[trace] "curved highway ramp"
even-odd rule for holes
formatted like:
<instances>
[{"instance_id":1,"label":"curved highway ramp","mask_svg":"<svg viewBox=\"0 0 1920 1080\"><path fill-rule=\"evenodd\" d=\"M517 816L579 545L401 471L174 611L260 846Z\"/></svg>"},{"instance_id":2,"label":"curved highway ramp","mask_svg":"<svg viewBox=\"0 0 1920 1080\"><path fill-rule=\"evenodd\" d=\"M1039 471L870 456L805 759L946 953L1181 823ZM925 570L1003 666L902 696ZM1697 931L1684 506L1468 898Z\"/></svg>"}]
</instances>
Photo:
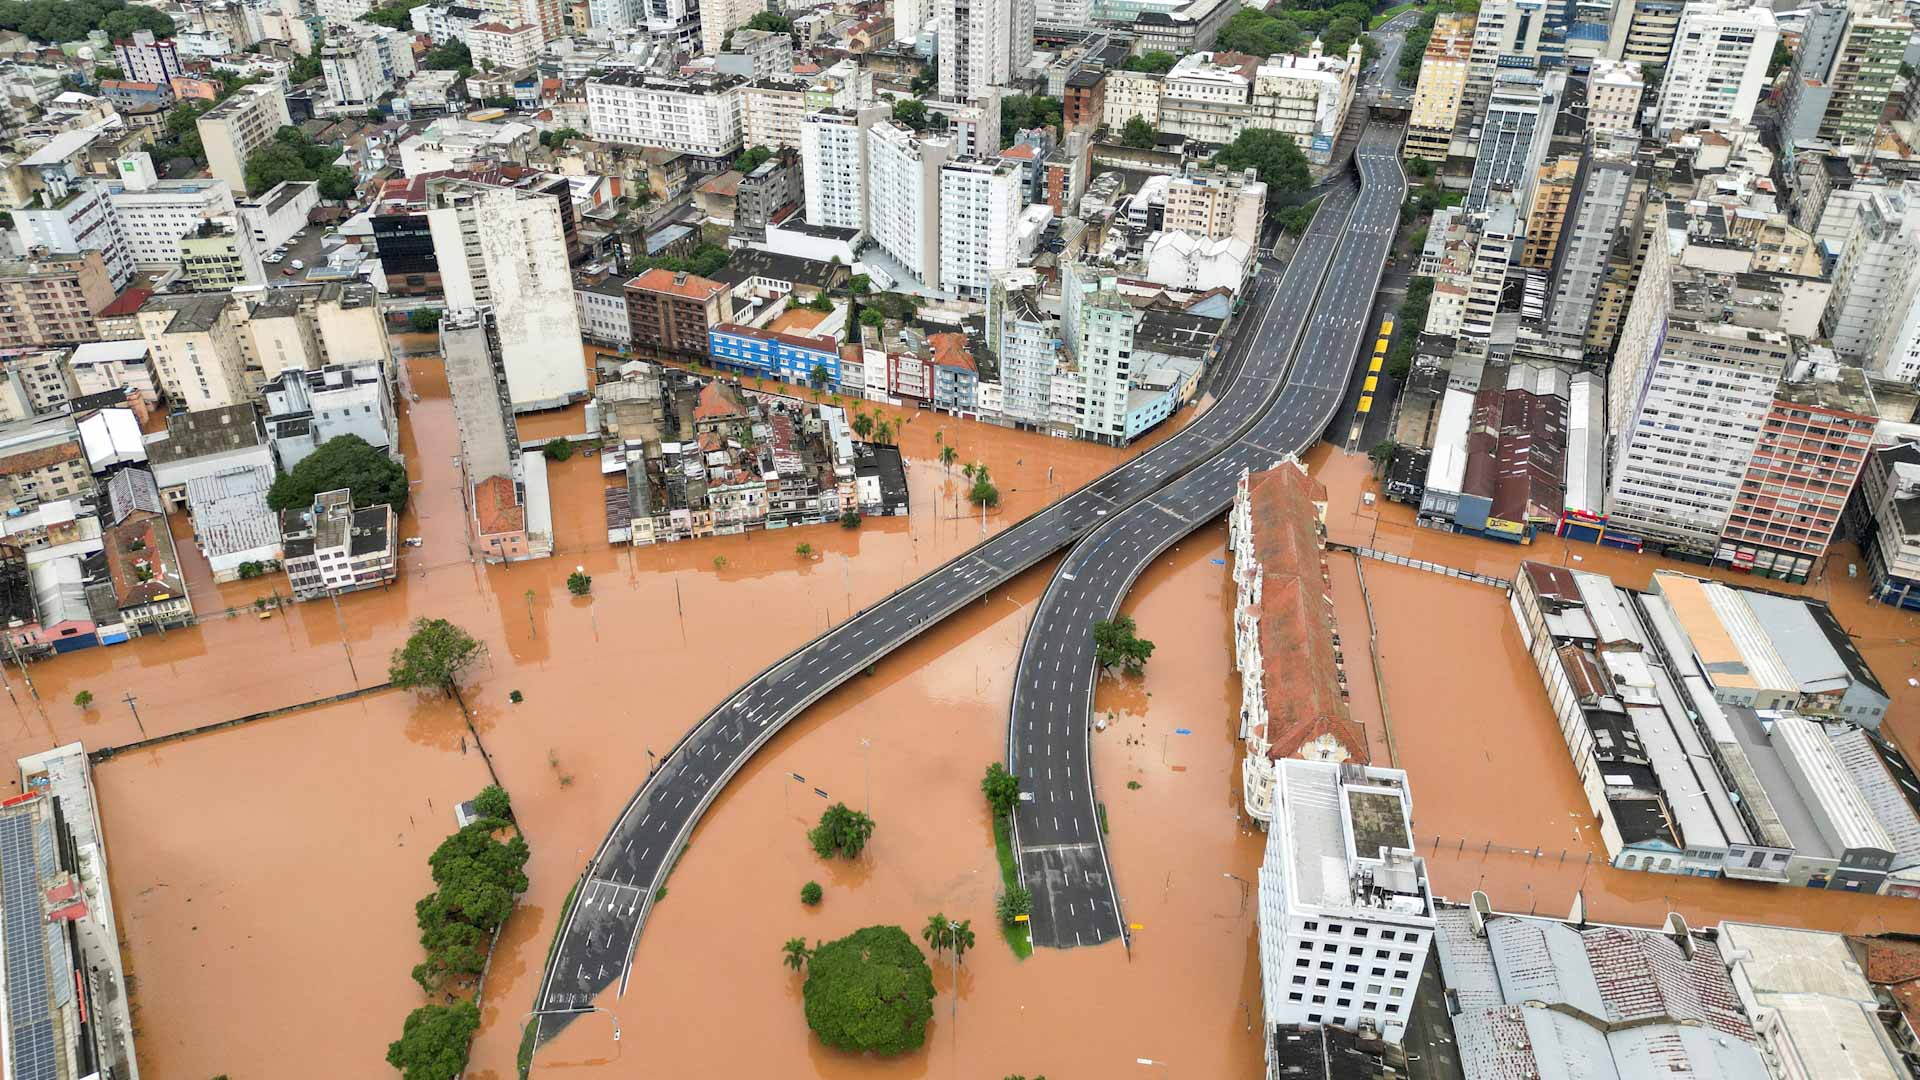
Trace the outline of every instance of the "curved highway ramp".
<instances>
[{"instance_id":1,"label":"curved highway ramp","mask_svg":"<svg viewBox=\"0 0 1920 1080\"><path fill-rule=\"evenodd\" d=\"M1244 437L1124 512L1109 516L1059 564L1029 623L1015 683L1009 728L1008 769L1022 779L1022 799L1014 816L1014 837L1022 883L1034 893L1030 929L1035 945L1058 947L1099 944L1126 933L1098 815L1090 759L1089 730L1096 677L1092 625L1115 615L1136 577L1167 548L1228 509L1243 471L1264 469L1313 445L1331 420L1353 372L1405 194L1397 128L1373 127L1364 133L1354 158L1362 189L1350 213L1330 212L1331 197L1316 216L1287 274L1301 274L1306 299L1318 297L1304 331L1305 308L1288 308L1267 318L1274 332L1256 348L1287 371L1282 391Z\"/></svg>"}]
</instances>

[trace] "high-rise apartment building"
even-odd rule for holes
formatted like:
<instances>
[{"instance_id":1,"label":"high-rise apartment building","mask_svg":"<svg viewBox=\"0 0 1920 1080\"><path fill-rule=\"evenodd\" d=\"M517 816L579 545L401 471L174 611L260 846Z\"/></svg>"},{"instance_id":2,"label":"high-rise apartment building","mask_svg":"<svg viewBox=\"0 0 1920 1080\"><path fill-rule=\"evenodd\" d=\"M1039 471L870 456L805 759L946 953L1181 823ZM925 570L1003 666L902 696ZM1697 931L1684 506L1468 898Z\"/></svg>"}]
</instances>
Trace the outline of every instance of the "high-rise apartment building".
<instances>
[{"instance_id":1,"label":"high-rise apartment building","mask_svg":"<svg viewBox=\"0 0 1920 1080\"><path fill-rule=\"evenodd\" d=\"M1018 427L1051 431L1051 389L1061 362L1061 320L1041 307L1037 272L1027 267L996 274L989 292L987 331L999 361L1003 394L1003 414Z\"/></svg>"},{"instance_id":2,"label":"high-rise apartment building","mask_svg":"<svg viewBox=\"0 0 1920 1080\"><path fill-rule=\"evenodd\" d=\"M1458 122L1461 135L1471 138L1473 125L1483 114L1497 78L1506 72L1531 73L1542 67L1542 42L1550 18L1549 5L1543 0L1493 0L1480 6L1475 23L1467 77Z\"/></svg>"},{"instance_id":3,"label":"high-rise apartment building","mask_svg":"<svg viewBox=\"0 0 1920 1080\"><path fill-rule=\"evenodd\" d=\"M1654 128L1659 135L1696 126L1742 126L1750 123L1760 94L1766 84L1766 73L1779 30L1771 9L1741 0L1698 0L1685 5L1675 37L1672 55L1666 66Z\"/></svg>"},{"instance_id":4,"label":"high-rise apartment building","mask_svg":"<svg viewBox=\"0 0 1920 1080\"><path fill-rule=\"evenodd\" d=\"M246 193L245 167L247 159L261 146L272 139L279 129L292 123L285 95L271 83L244 87L198 118L196 124L212 175L225 183L235 193Z\"/></svg>"},{"instance_id":5,"label":"high-rise apartment building","mask_svg":"<svg viewBox=\"0 0 1920 1080\"><path fill-rule=\"evenodd\" d=\"M629 319L629 343L643 355L704 358L708 352L710 328L733 321L731 291L726 285L687 273L653 267L628 281L624 288Z\"/></svg>"},{"instance_id":6,"label":"high-rise apartment building","mask_svg":"<svg viewBox=\"0 0 1920 1080\"><path fill-rule=\"evenodd\" d=\"M800 146L807 221L812 225L868 231L868 130L888 117L887 106L875 105L855 110L827 110L809 114L801 124Z\"/></svg>"},{"instance_id":7,"label":"high-rise apartment building","mask_svg":"<svg viewBox=\"0 0 1920 1080\"><path fill-rule=\"evenodd\" d=\"M1877 421L1873 398L1865 374L1857 367L1829 363L1813 365L1804 378L1781 383L1763 420L1759 438L1732 507L1716 556L1716 562L1771 577L1802 583L1812 575L1815 563L1824 555L1868 455Z\"/></svg>"},{"instance_id":8,"label":"high-rise apartment building","mask_svg":"<svg viewBox=\"0 0 1920 1080\"><path fill-rule=\"evenodd\" d=\"M448 308L489 310L512 404L516 412L563 406L587 393L585 368L576 345L581 336L570 270L563 211L558 199L544 193L439 177L428 182L427 215Z\"/></svg>"},{"instance_id":9,"label":"high-rise apartment building","mask_svg":"<svg viewBox=\"0 0 1920 1080\"><path fill-rule=\"evenodd\" d=\"M1546 333L1558 342L1575 347L1583 345L1606 276L1618 226L1630 197L1634 178L1634 140L1631 136L1614 141L1594 142L1582 156L1571 186L1572 198L1552 264L1550 304L1545 324Z\"/></svg>"},{"instance_id":10,"label":"high-rise apartment building","mask_svg":"<svg viewBox=\"0 0 1920 1080\"><path fill-rule=\"evenodd\" d=\"M21 247L29 253L40 251L52 254L76 254L88 251L98 251L112 288L123 289L131 282L135 267L131 246L111 201L111 189L106 182L51 174L38 202L11 212Z\"/></svg>"},{"instance_id":11,"label":"high-rise apartment building","mask_svg":"<svg viewBox=\"0 0 1920 1080\"><path fill-rule=\"evenodd\" d=\"M1898 187L1867 183L1831 194L1819 226L1820 237L1832 245L1837 237L1841 253L1833 272L1833 291L1821 325L1837 355L1890 378L1912 381L1920 372L1909 369L1899 338L1905 325L1912 321L1911 310L1920 282L1920 182L1906 181Z\"/></svg>"},{"instance_id":12,"label":"high-rise apartment building","mask_svg":"<svg viewBox=\"0 0 1920 1080\"><path fill-rule=\"evenodd\" d=\"M727 75L659 76L635 72L617 72L585 82L590 133L595 139L627 145L662 148L705 157L727 157L741 150L741 123L737 90L742 80Z\"/></svg>"},{"instance_id":13,"label":"high-rise apartment building","mask_svg":"<svg viewBox=\"0 0 1920 1080\"><path fill-rule=\"evenodd\" d=\"M1524 241L1521 219L1511 200L1502 199L1476 218L1476 242L1458 336L1465 347L1483 349L1492 335L1509 268L1516 259Z\"/></svg>"},{"instance_id":14,"label":"high-rise apartment building","mask_svg":"<svg viewBox=\"0 0 1920 1080\"><path fill-rule=\"evenodd\" d=\"M1704 559L1715 555L1780 383L1796 358L1791 337L1769 327L1778 314L1735 301L1733 276L1675 267L1663 252L1650 257L1624 324L1614 361L1608 372L1612 455L1607 505L1612 530L1634 533L1653 544Z\"/></svg>"},{"instance_id":15,"label":"high-rise apartment building","mask_svg":"<svg viewBox=\"0 0 1920 1080\"><path fill-rule=\"evenodd\" d=\"M1508 193L1521 216L1531 211L1531 187L1550 140L1558 104L1558 79L1548 82L1527 73L1502 72L1494 80L1481 130L1470 187L1463 206L1470 213L1487 209L1497 193Z\"/></svg>"},{"instance_id":16,"label":"high-rise apartment building","mask_svg":"<svg viewBox=\"0 0 1920 1080\"><path fill-rule=\"evenodd\" d=\"M150 270L168 269L181 262L179 241L214 219L232 217L236 207L230 188L219 179L158 180L148 154L135 153L117 162L117 180L106 184L110 206L127 241L130 256L138 268Z\"/></svg>"},{"instance_id":17,"label":"high-rise apartment building","mask_svg":"<svg viewBox=\"0 0 1920 1080\"><path fill-rule=\"evenodd\" d=\"M990 88L1003 87L1030 62L1033 52L1034 0L935 0L935 17L940 23L938 70L938 88L941 98L958 102L971 100Z\"/></svg>"},{"instance_id":18,"label":"high-rise apartment building","mask_svg":"<svg viewBox=\"0 0 1920 1080\"><path fill-rule=\"evenodd\" d=\"M90 250L74 254L30 253L25 259L0 262L0 349L35 349L89 342L98 338L95 317L114 302L117 293L98 251Z\"/></svg>"},{"instance_id":19,"label":"high-rise apartment building","mask_svg":"<svg viewBox=\"0 0 1920 1080\"><path fill-rule=\"evenodd\" d=\"M1837 144L1861 144L1872 140L1891 93L1900 82L1899 71L1914 34L1913 22L1890 4L1871 0L1858 4L1833 0L1819 0L1806 9L1805 26L1786 89L1780 133L1790 147L1816 140Z\"/></svg>"},{"instance_id":20,"label":"high-rise apartment building","mask_svg":"<svg viewBox=\"0 0 1920 1080\"><path fill-rule=\"evenodd\" d=\"M920 282L931 285L940 281L940 170L951 154L951 144L945 139L920 136L904 124L887 119L868 127L867 182L868 230L880 247Z\"/></svg>"},{"instance_id":21,"label":"high-rise apartment building","mask_svg":"<svg viewBox=\"0 0 1920 1080\"><path fill-rule=\"evenodd\" d=\"M1062 298L1062 335L1072 355L1077 374L1074 416L1075 434L1082 438L1118 445L1126 441L1127 401L1133 373L1133 345L1139 314L1128 299L1116 290L1117 279L1113 271L1075 261L1063 267Z\"/></svg>"},{"instance_id":22,"label":"high-rise apartment building","mask_svg":"<svg viewBox=\"0 0 1920 1080\"><path fill-rule=\"evenodd\" d=\"M945 162L939 173L938 221L939 287L975 299L985 299L994 275L1012 267L1016 260L1014 232L1026 200L1022 197L1022 170L1011 162L999 159L965 159Z\"/></svg>"},{"instance_id":23,"label":"high-rise apartment building","mask_svg":"<svg viewBox=\"0 0 1920 1080\"><path fill-rule=\"evenodd\" d=\"M382 97L393 93L416 69L412 51L412 35L382 26L354 22L350 27L330 27L319 53L326 90L326 101L315 103L315 112L328 114L361 113L377 106Z\"/></svg>"},{"instance_id":24,"label":"high-rise apartment building","mask_svg":"<svg viewBox=\"0 0 1920 1080\"><path fill-rule=\"evenodd\" d=\"M136 30L130 38L115 41L113 47L116 62L126 80L155 83L163 87L171 88L172 80L186 74L174 42L168 39L157 39L150 30Z\"/></svg>"},{"instance_id":25,"label":"high-rise apartment building","mask_svg":"<svg viewBox=\"0 0 1920 1080\"><path fill-rule=\"evenodd\" d=\"M1580 157L1564 155L1542 165L1535 173L1532 204L1526 220L1526 238L1518 264L1525 269L1547 270L1551 268L1565 228L1568 212L1574 200L1575 182L1579 173Z\"/></svg>"},{"instance_id":26,"label":"high-rise apartment building","mask_svg":"<svg viewBox=\"0 0 1920 1080\"><path fill-rule=\"evenodd\" d=\"M1422 61L1414 94L1406 143L1408 155L1436 162L1445 160L1458 120L1466 84L1476 24L1476 15L1447 13L1436 18Z\"/></svg>"},{"instance_id":27,"label":"high-rise apartment building","mask_svg":"<svg viewBox=\"0 0 1920 1080\"><path fill-rule=\"evenodd\" d=\"M1263 225L1267 186L1257 178L1257 170L1248 169L1238 173L1227 170L1190 169L1186 175L1172 178L1167 185L1162 228L1167 231L1187 233L1213 240L1237 237L1257 246Z\"/></svg>"},{"instance_id":28,"label":"high-rise apartment building","mask_svg":"<svg viewBox=\"0 0 1920 1080\"><path fill-rule=\"evenodd\" d=\"M1592 64L1588 80L1588 130L1596 136L1634 133L1638 128L1638 119L1645 88L1641 67L1637 62L1599 59Z\"/></svg>"},{"instance_id":29,"label":"high-rise apartment building","mask_svg":"<svg viewBox=\"0 0 1920 1080\"><path fill-rule=\"evenodd\" d=\"M1613 6L1613 20L1608 41L1607 58L1652 66L1665 65L1670 57L1684 4L1683 0L1619 0Z\"/></svg>"},{"instance_id":30,"label":"high-rise apartment building","mask_svg":"<svg viewBox=\"0 0 1920 1080\"><path fill-rule=\"evenodd\" d=\"M1412 798L1404 770L1290 758L1275 762L1275 787L1265 855L1258 877L1259 945L1266 1029L1296 1025L1323 1025L1351 1029L1370 1026L1392 1043L1403 1038L1434 935L1434 905L1425 866L1412 830Z\"/></svg>"}]
</instances>

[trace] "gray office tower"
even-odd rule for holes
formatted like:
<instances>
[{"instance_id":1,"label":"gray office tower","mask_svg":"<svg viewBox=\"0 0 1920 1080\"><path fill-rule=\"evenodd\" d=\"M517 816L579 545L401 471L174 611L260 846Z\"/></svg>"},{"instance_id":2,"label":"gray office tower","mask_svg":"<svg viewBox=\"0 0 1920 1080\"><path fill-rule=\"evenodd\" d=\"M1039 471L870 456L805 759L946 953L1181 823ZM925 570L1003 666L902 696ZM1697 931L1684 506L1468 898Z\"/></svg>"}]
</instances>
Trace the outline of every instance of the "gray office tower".
<instances>
[{"instance_id":1,"label":"gray office tower","mask_svg":"<svg viewBox=\"0 0 1920 1080\"><path fill-rule=\"evenodd\" d=\"M1634 138L1624 136L1596 141L1583 154L1574 186L1573 199L1552 268L1552 301L1546 324L1547 333L1559 343L1578 347L1583 345L1602 282L1607 277L1609 257L1615 233L1630 194L1634 175Z\"/></svg>"}]
</instances>

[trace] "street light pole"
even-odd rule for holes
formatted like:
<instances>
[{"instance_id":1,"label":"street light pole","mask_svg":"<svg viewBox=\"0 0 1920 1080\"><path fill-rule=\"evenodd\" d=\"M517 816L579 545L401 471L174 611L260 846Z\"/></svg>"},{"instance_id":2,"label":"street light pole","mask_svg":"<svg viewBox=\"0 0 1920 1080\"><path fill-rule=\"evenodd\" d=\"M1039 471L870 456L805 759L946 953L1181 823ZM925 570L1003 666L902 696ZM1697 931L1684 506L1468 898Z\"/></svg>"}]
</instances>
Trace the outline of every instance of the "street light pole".
<instances>
[{"instance_id":1,"label":"street light pole","mask_svg":"<svg viewBox=\"0 0 1920 1080\"><path fill-rule=\"evenodd\" d=\"M1241 890L1241 901L1240 914L1244 915L1250 891L1251 884L1248 880L1230 872L1223 872L1223 877L1231 879L1239 883Z\"/></svg>"}]
</instances>

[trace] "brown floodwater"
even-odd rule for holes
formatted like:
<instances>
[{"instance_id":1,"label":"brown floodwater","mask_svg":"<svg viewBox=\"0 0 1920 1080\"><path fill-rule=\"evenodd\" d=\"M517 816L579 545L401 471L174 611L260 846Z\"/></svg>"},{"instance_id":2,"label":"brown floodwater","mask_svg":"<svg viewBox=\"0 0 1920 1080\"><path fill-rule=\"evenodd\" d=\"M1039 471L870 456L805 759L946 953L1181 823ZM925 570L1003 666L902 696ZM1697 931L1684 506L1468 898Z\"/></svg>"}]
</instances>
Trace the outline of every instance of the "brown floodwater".
<instances>
[{"instance_id":1,"label":"brown floodwater","mask_svg":"<svg viewBox=\"0 0 1920 1080\"><path fill-rule=\"evenodd\" d=\"M1157 648L1143 680L1105 682L1096 704L1110 726L1094 736L1095 764L1123 908L1138 929L1132 947L1051 951L1017 961L993 928L998 869L977 778L988 762L1003 759L1011 663L1046 575L1036 572L883 663L873 680L856 680L816 706L740 774L697 829L641 939L630 989L601 996L623 1033L616 1045L607 1016L577 1022L540 1052L536 1073L587 1076L661 1075L875 1077L1122 1076L1139 1056L1172 1061L1184 1076L1252 1076L1260 1067L1253 902L1241 883L1255 878L1263 842L1240 818L1234 725L1239 686L1231 668L1224 527L1214 524L1173 550L1143 576L1126 608ZM980 941L958 974L936 963L937 999L926 1052L894 1060L862 1059L824 1050L805 1029L796 977L779 962L786 937L829 938L874 923L898 923L914 934L935 911L971 920ZM808 848L802 833L820 809L812 785L855 807L867 803L869 766L875 839L860 862L822 862ZM482 1076L508 1076L514 1031L498 1024L481 1039ZM816 910L801 906L796 894L807 879L821 882L826 898ZM753 1037L736 1037L744 1017Z\"/></svg>"},{"instance_id":2,"label":"brown floodwater","mask_svg":"<svg viewBox=\"0 0 1920 1080\"><path fill-rule=\"evenodd\" d=\"M1910 900L1828 893L1813 898L1802 891L1740 882L1631 872L1610 868L1558 727L1500 589L1369 560L1361 566L1372 599L1398 766L1408 771L1415 798L1415 824L1437 893L1462 901L1475 889L1485 889L1497 908L1565 915L1579 893L1593 919L1645 924L1677 909L1697 926L1732 918L1853 932L1920 929L1920 905ZM1412 508L1384 502L1363 506L1362 491L1377 491L1364 456L1339 454L1322 445L1311 462L1329 491L1329 538L1509 579L1523 559L1537 559L1611 575L1619 583L1643 588L1655 569L1669 567L1740 583L1743 576L1549 537L1528 548L1416 528ZM1802 588L1764 580L1760 587L1818 596L1830 602L1894 698L1885 729L1904 746L1920 745L1920 691L1905 682L1914 669L1920 625L1912 615L1866 600L1863 583L1844 576L1850 552L1831 559L1827 578ZM1357 594L1337 588L1354 559L1333 553L1338 614L1350 664L1356 647L1364 647L1366 612Z\"/></svg>"},{"instance_id":3,"label":"brown floodwater","mask_svg":"<svg viewBox=\"0 0 1920 1080\"><path fill-rule=\"evenodd\" d=\"M402 445L414 483L401 531L425 543L403 552L403 577L391 588L256 616L252 606L277 580L214 584L182 518L173 524L202 623L194 628L36 663L29 672L38 700L13 671L0 723L16 756L77 738L96 749L338 693L383 680L386 658L415 616L449 617L489 645L468 701L533 845L532 888L508 926L491 972L476 1065L504 1077L562 901L584 861L657 751L744 678L809 637L979 540L983 522L961 499L961 475L937 464L935 435L991 468L1004 500L983 526L993 532L1124 459L1127 452L894 409L915 505L909 517L627 550L606 545L597 459L580 457L552 468L557 558L493 568L469 560L452 457L458 446L439 362L414 356L404 369L420 401L403 404ZM417 959L411 904L429 887L424 860L452 819L422 817L421 804L471 796L487 776L454 710L390 692L124 756L99 768L103 810L140 1012L143 1061L153 1077L381 1075L384 1048L419 995L407 976ZM959 683L918 690L917 668L968 643L966 626L927 634L914 661L891 661L861 688L893 687L903 716L948 709ZM979 692L1015 649L1024 605L982 608L988 621L1012 619L1005 654L982 655ZM987 843L984 822L961 816L922 826L947 842ZM596 579L591 599L569 597L562 580L578 564ZM227 897L222 917L196 923L197 906ZM892 749L914 768L921 750L902 739ZM83 688L97 699L86 711L70 703ZM967 758L969 775L990 756L985 749ZM1003 715L980 730L990 744ZM876 757L888 735L875 723ZM688 977L649 970L647 980Z\"/></svg>"}]
</instances>

